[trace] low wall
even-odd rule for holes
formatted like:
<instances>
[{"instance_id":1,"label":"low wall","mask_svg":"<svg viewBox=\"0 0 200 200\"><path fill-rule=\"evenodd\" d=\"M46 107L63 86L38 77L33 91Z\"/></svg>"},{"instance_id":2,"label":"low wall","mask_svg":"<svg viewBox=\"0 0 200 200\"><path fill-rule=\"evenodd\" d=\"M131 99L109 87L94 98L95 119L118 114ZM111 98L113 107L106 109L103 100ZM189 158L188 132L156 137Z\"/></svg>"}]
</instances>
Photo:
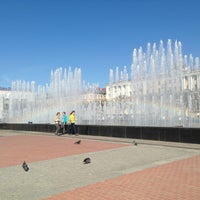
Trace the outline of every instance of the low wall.
<instances>
[{"instance_id":1,"label":"low wall","mask_svg":"<svg viewBox=\"0 0 200 200\"><path fill-rule=\"evenodd\" d=\"M129 138L149 140L167 141L172 142L193 143L200 144L200 128L195 128L173 127L144 127L122 126L110 126L90 125L79 125L78 127L79 133L84 135L105 136L110 137ZM16 124L4 123L0 123L0 129L9 130L21 130L28 131L49 132L55 132L55 125L51 124Z\"/></svg>"}]
</instances>

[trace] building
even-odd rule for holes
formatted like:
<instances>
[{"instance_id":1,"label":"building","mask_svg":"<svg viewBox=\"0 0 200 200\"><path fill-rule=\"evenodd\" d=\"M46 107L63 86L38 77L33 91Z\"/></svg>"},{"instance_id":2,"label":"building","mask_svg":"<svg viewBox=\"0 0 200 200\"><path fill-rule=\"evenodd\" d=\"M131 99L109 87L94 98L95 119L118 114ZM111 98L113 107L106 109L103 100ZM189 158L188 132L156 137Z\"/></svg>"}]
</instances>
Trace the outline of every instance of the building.
<instances>
[{"instance_id":1,"label":"building","mask_svg":"<svg viewBox=\"0 0 200 200\"><path fill-rule=\"evenodd\" d=\"M116 100L120 98L131 98L134 103L135 97L142 96L146 96L146 97L154 95L160 98L162 95L166 95L168 98L171 93L174 93L178 95L182 95L183 101L184 111L188 116L188 112L195 116L200 117L200 70L189 70L191 71L184 70L181 76L182 78L180 81L177 77L167 76L161 74L154 79L150 77L148 78L138 80L134 82L130 80L126 81L127 80L111 83L106 86L106 101Z\"/></svg>"},{"instance_id":2,"label":"building","mask_svg":"<svg viewBox=\"0 0 200 200\"><path fill-rule=\"evenodd\" d=\"M7 117L8 115L9 117L9 112L10 98L11 92L10 88L0 88L0 122L5 122Z\"/></svg>"},{"instance_id":3,"label":"building","mask_svg":"<svg viewBox=\"0 0 200 200\"><path fill-rule=\"evenodd\" d=\"M131 85L131 81L124 80L126 81L121 81L110 84L109 83L106 87L106 100L108 100L108 101L119 97L122 96L130 97L132 93Z\"/></svg>"}]
</instances>

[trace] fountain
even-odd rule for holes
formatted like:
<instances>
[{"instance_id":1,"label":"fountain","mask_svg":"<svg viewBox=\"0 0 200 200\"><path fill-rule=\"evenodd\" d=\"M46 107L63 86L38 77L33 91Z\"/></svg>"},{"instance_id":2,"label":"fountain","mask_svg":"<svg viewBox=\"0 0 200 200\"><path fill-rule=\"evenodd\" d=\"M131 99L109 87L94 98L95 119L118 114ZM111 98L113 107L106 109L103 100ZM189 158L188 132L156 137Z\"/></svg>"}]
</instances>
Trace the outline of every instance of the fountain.
<instances>
[{"instance_id":1,"label":"fountain","mask_svg":"<svg viewBox=\"0 0 200 200\"><path fill-rule=\"evenodd\" d=\"M133 60L129 74L126 65L121 72L117 66L116 70L110 69L109 80L107 87L107 100L94 97L98 94L98 84L87 84L82 80L80 68L76 68L73 72L70 66L68 70L59 68L51 72L51 82L45 86L38 86L37 92L35 86L35 82L14 81L12 84L12 91L10 99L9 115L6 117L8 122L26 122L30 121L34 123L53 123L55 113L59 111L69 113L75 109L77 114L78 124L116 125L135 126L180 126L193 127L199 126L199 92L197 89L195 95L189 88L192 84L197 87L198 78L194 77L194 83L190 83L185 74L192 72L196 72L200 69L199 58L193 59L192 55L188 57L182 55L182 46L181 42L175 41L174 47L169 39L165 48L162 40L157 48L156 42L152 46L149 42L145 53L141 47L133 50ZM116 87L121 91L116 93Z\"/></svg>"}]
</instances>

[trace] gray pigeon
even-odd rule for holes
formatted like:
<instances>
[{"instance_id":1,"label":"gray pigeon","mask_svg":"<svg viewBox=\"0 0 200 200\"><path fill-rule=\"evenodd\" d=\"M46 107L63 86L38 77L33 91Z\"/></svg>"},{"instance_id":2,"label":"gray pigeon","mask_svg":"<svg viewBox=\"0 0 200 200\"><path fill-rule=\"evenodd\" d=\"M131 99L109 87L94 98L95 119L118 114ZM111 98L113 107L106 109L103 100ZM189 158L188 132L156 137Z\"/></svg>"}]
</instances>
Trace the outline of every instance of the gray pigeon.
<instances>
[{"instance_id":1,"label":"gray pigeon","mask_svg":"<svg viewBox=\"0 0 200 200\"><path fill-rule=\"evenodd\" d=\"M29 171L29 168L25 161L24 161L22 165L23 168L26 172Z\"/></svg>"},{"instance_id":2,"label":"gray pigeon","mask_svg":"<svg viewBox=\"0 0 200 200\"><path fill-rule=\"evenodd\" d=\"M80 144L81 142L81 140L79 140L74 143L75 144Z\"/></svg>"},{"instance_id":3,"label":"gray pigeon","mask_svg":"<svg viewBox=\"0 0 200 200\"><path fill-rule=\"evenodd\" d=\"M84 164L88 164L91 163L91 159L88 157L84 159L83 162Z\"/></svg>"},{"instance_id":4,"label":"gray pigeon","mask_svg":"<svg viewBox=\"0 0 200 200\"><path fill-rule=\"evenodd\" d=\"M136 146L137 146L137 143L134 139L132 143Z\"/></svg>"}]
</instances>

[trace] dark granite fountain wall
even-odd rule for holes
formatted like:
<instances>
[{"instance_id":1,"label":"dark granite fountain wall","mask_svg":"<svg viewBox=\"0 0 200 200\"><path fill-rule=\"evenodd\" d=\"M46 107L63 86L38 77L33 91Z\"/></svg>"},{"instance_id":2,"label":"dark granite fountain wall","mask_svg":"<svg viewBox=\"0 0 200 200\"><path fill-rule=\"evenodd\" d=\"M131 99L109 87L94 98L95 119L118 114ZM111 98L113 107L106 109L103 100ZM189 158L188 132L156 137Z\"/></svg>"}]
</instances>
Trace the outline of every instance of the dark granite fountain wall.
<instances>
[{"instance_id":1,"label":"dark granite fountain wall","mask_svg":"<svg viewBox=\"0 0 200 200\"><path fill-rule=\"evenodd\" d=\"M195 128L173 127L146 127L118 126L105 126L85 125L80 125L78 126L79 134L85 135L102 136L112 137L127 138L141 139L148 140L167 141L172 142L193 143L200 144L200 128ZM55 131L55 126L52 124L16 124L4 123L0 123L0 129L7 130L16 130L31 131L44 132L50 133L50 132L54 133Z\"/></svg>"}]
</instances>

